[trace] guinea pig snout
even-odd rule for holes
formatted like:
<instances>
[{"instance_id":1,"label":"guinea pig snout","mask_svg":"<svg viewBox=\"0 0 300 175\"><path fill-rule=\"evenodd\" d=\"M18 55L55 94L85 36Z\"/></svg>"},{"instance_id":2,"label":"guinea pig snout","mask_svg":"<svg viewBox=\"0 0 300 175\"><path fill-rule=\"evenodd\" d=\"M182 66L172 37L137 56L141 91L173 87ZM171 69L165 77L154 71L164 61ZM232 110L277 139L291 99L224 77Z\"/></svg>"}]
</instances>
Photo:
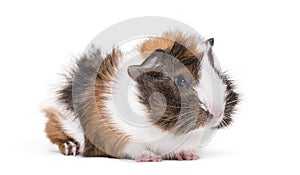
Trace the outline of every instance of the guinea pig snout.
<instances>
[{"instance_id":1,"label":"guinea pig snout","mask_svg":"<svg viewBox=\"0 0 300 175\"><path fill-rule=\"evenodd\" d=\"M212 110L210 110L210 114L215 118L220 118L222 116L223 112L222 110L214 109Z\"/></svg>"}]
</instances>

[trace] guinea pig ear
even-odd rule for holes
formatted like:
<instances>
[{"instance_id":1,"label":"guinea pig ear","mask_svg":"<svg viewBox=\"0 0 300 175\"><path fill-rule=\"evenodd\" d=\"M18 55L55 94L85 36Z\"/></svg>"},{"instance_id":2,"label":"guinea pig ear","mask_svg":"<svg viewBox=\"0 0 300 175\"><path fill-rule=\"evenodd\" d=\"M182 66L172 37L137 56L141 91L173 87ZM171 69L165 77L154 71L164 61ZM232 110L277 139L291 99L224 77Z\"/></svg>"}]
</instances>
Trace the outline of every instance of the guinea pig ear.
<instances>
[{"instance_id":1,"label":"guinea pig ear","mask_svg":"<svg viewBox=\"0 0 300 175\"><path fill-rule=\"evenodd\" d=\"M162 54L166 54L163 51L159 49L160 50L155 51L148 56L144 62L140 65L133 65L129 66L127 70L129 75L132 79L136 80L137 77L142 74L150 71L154 71L157 67L163 64Z\"/></svg>"},{"instance_id":2,"label":"guinea pig ear","mask_svg":"<svg viewBox=\"0 0 300 175\"><path fill-rule=\"evenodd\" d=\"M214 38L210 38L210 39L205 40L201 42L197 48L200 52L201 51L205 52L209 50L209 49L213 47L214 43Z\"/></svg>"},{"instance_id":3,"label":"guinea pig ear","mask_svg":"<svg viewBox=\"0 0 300 175\"><path fill-rule=\"evenodd\" d=\"M128 67L127 71L129 76L134 80L136 80L136 79L141 73L140 74L141 70L140 71L141 67L140 65L132 65Z\"/></svg>"},{"instance_id":4,"label":"guinea pig ear","mask_svg":"<svg viewBox=\"0 0 300 175\"><path fill-rule=\"evenodd\" d=\"M214 38L211 38L205 41L209 44L210 44L211 48L214 44Z\"/></svg>"}]
</instances>

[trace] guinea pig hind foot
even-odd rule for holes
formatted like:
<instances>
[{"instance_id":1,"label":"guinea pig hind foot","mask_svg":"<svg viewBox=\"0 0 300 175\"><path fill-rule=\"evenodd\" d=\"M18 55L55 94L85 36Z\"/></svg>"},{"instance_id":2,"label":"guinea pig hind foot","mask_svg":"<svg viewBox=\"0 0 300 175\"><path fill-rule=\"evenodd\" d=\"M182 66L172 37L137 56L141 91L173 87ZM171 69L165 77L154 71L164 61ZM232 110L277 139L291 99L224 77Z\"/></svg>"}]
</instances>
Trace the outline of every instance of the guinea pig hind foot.
<instances>
[{"instance_id":1,"label":"guinea pig hind foot","mask_svg":"<svg viewBox=\"0 0 300 175\"><path fill-rule=\"evenodd\" d=\"M71 141L66 141L68 142L64 142L61 146L62 147L61 150L63 150L63 154L67 156L70 155L71 155L75 156L79 154L79 144L75 142Z\"/></svg>"},{"instance_id":2,"label":"guinea pig hind foot","mask_svg":"<svg viewBox=\"0 0 300 175\"><path fill-rule=\"evenodd\" d=\"M195 160L199 159L199 156L196 155L191 153L185 152L181 152L183 153L179 153L175 155L175 159L180 160Z\"/></svg>"},{"instance_id":3,"label":"guinea pig hind foot","mask_svg":"<svg viewBox=\"0 0 300 175\"><path fill-rule=\"evenodd\" d=\"M163 160L161 156L155 155L153 152L149 151L143 151L140 155L136 156L135 160L138 162L161 162Z\"/></svg>"},{"instance_id":4,"label":"guinea pig hind foot","mask_svg":"<svg viewBox=\"0 0 300 175\"><path fill-rule=\"evenodd\" d=\"M63 126L63 122L61 121L64 121L66 117L55 109L51 108L49 108L43 110L48 120L46 124L45 131L48 137L52 143L57 145L59 149L60 152L65 155L75 155L73 156L80 154L81 151L82 153L83 146L79 144L79 142L67 134L66 131Z\"/></svg>"}]
</instances>

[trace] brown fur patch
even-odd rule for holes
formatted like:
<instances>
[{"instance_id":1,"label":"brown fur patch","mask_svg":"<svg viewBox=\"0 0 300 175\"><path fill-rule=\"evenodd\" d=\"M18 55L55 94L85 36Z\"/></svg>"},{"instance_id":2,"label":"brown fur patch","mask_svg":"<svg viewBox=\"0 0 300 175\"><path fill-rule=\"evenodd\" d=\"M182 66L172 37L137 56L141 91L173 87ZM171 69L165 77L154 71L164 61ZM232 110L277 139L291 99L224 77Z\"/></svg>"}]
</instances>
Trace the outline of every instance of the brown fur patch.
<instances>
[{"instance_id":1,"label":"brown fur patch","mask_svg":"<svg viewBox=\"0 0 300 175\"><path fill-rule=\"evenodd\" d=\"M103 151L97 148L96 148L94 144L90 142L88 138L85 138L85 148L83 154L84 157L113 157L107 154Z\"/></svg>"},{"instance_id":2,"label":"brown fur patch","mask_svg":"<svg viewBox=\"0 0 300 175\"><path fill-rule=\"evenodd\" d=\"M174 43L175 42L169 39L160 37L154 37L147 40L141 44L139 49L145 59L150 53L157 49L161 49L166 50L166 49L171 47Z\"/></svg>"},{"instance_id":3,"label":"brown fur patch","mask_svg":"<svg viewBox=\"0 0 300 175\"><path fill-rule=\"evenodd\" d=\"M50 108L46 109L43 110L48 119L45 130L46 133L48 138L49 138L52 143L58 145L59 150L63 155L64 153L64 143L66 143L68 141L73 141L74 143L74 139L68 136L64 131L62 127L60 121L59 123L59 118L63 118L62 119L66 116L64 116L59 112L54 109Z\"/></svg>"},{"instance_id":4,"label":"brown fur patch","mask_svg":"<svg viewBox=\"0 0 300 175\"><path fill-rule=\"evenodd\" d=\"M85 107L86 117L81 119L81 122L86 136L85 149L83 155L86 156L102 156L105 152L105 155L110 155L114 157L122 157L122 151L124 147L129 141L129 137L116 128L112 122L111 122L109 113L105 109L104 103L107 99L106 94L110 94L110 84L116 74L116 69L118 66L120 61L121 53L118 49L113 49L111 54L107 55L100 67L96 77L94 89L89 91L86 98L90 98L89 103L90 104Z\"/></svg>"},{"instance_id":5,"label":"brown fur patch","mask_svg":"<svg viewBox=\"0 0 300 175\"><path fill-rule=\"evenodd\" d=\"M194 36L185 34L183 32L179 31L171 31L169 32L165 32L162 36L154 37L151 38L142 43L139 47L139 49L143 56L145 58L156 49L161 49L166 50L172 48L175 42L179 43L185 47L190 51L184 56L189 57L193 56L200 57L202 53L201 53L196 50L197 44L199 44L200 39Z\"/></svg>"}]
</instances>

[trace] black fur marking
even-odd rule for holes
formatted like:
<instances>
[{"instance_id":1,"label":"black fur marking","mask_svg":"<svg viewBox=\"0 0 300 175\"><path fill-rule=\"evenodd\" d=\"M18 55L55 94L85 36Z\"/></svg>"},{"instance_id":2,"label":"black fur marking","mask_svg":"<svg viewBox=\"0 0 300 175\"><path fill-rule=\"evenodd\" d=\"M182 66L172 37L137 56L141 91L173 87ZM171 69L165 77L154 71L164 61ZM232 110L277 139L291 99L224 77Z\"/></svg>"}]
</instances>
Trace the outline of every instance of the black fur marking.
<instances>
[{"instance_id":1,"label":"black fur marking","mask_svg":"<svg viewBox=\"0 0 300 175\"><path fill-rule=\"evenodd\" d=\"M212 47L214 44L214 38L211 38L207 40Z\"/></svg>"},{"instance_id":2,"label":"black fur marking","mask_svg":"<svg viewBox=\"0 0 300 175\"><path fill-rule=\"evenodd\" d=\"M235 92L235 88L236 88L233 82L229 77L229 76L224 73L221 75L220 75L222 78L224 83L227 85L226 90L227 93L226 100L224 115L224 117L220 124L217 128L223 128L229 126L232 122L233 121L232 118L235 113L237 104L239 103L239 94Z\"/></svg>"},{"instance_id":3,"label":"black fur marking","mask_svg":"<svg viewBox=\"0 0 300 175\"><path fill-rule=\"evenodd\" d=\"M90 101L94 99L95 97L94 91L95 87L95 80L97 76L97 73L103 61L100 50L91 50L89 53L80 58L77 62L77 67L74 72L73 84L73 94L72 92L73 100L73 104L75 109L76 115L82 119L84 119L86 114L85 112L86 110L86 106L90 104ZM95 108L96 110L96 105Z\"/></svg>"},{"instance_id":4,"label":"black fur marking","mask_svg":"<svg viewBox=\"0 0 300 175\"><path fill-rule=\"evenodd\" d=\"M63 103L67 105L66 106L67 110L74 111L73 103L72 92L72 82L68 81L67 85L66 85L56 93L58 93L58 100Z\"/></svg>"},{"instance_id":5,"label":"black fur marking","mask_svg":"<svg viewBox=\"0 0 300 175\"><path fill-rule=\"evenodd\" d=\"M182 45L177 42L174 42L174 44L169 52L169 54L175 57L179 60L181 61L181 58L182 60L185 54L187 49L186 47Z\"/></svg>"},{"instance_id":6,"label":"black fur marking","mask_svg":"<svg viewBox=\"0 0 300 175\"><path fill-rule=\"evenodd\" d=\"M216 69L214 65L214 58L212 50L212 48L209 48L207 54L207 55L209 59L209 61L211 65L215 70L216 72Z\"/></svg>"},{"instance_id":7,"label":"black fur marking","mask_svg":"<svg viewBox=\"0 0 300 175\"><path fill-rule=\"evenodd\" d=\"M62 102L62 103L66 104L66 109L76 112L75 114L80 113L82 108L86 102L85 100L88 100L85 93L88 89L94 88L94 80L98 70L100 66L103 61L100 50L96 50L92 49L90 52L82 56L81 58L77 59L75 63L65 76L66 80L65 84L62 88L57 91L58 101ZM75 116L80 116L79 114Z\"/></svg>"}]
</instances>

